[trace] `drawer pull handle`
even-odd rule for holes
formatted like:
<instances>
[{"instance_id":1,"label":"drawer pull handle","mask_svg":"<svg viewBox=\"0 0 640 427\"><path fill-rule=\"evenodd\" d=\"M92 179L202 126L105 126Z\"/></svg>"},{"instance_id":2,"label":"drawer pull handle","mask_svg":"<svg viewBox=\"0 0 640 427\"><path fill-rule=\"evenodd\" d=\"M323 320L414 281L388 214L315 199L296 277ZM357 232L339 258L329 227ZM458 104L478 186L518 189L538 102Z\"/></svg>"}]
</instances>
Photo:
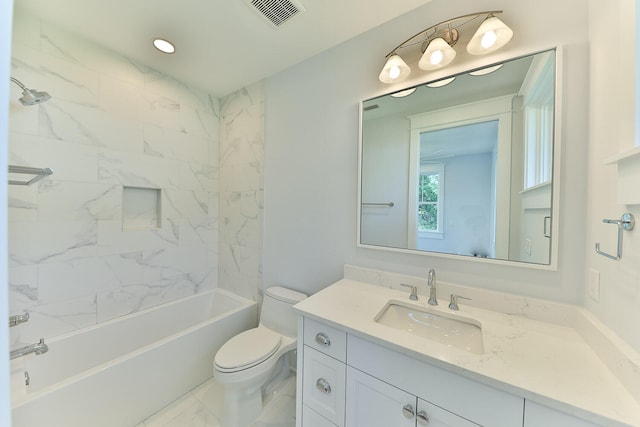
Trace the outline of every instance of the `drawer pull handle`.
<instances>
[{"instance_id":1,"label":"drawer pull handle","mask_svg":"<svg viewBox=\"0 0 640 427\"><path fill-rule=\"evenodd\" d=\"M408 419L413 419L415 415L415 412L413 406L410 404L406 404L402 409L404 417Z\"/></svg>"},{"instance_id":2,"label":"drawer pull handle","mask_svg":"<svg viewBox=\"0 0 640 427\"><path fill-rule=\"evenodd\" d=\"M330 394L331 392L331 387L329 383L326 379L323 378L319 378L316 382L316 388L321 392L325 394Z\"/></svg>"},{"instance_id":3,"label":"drawer pull handle","mask_svg":"<svg viewBox=\"0 0 640 427\"><path fill-rule=\"evenodd\" d=\"M317 343L323 346L328 347L332 344L328 336L324 333L321 332L317 334L316 335L315 339Z\"/></svg>"},{"instance_id":4,"label":"drawer pull handle","mask_svg":"<svg viewBox=\"0 0 640 427\"><path fill-rule=\"evenodd\" d=\"M426 412L424 411L419 411L417 414L417 416L418 424L423 425L428 425L430 420Z\"/></svg>"}]
</instances>

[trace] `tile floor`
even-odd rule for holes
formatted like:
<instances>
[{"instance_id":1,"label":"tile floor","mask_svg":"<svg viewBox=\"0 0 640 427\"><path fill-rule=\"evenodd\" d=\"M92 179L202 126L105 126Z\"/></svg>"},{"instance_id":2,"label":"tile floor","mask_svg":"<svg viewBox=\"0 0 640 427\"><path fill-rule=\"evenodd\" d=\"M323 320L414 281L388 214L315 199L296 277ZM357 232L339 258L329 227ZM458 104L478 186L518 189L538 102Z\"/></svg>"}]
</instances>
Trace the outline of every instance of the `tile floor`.
<instances>
[{"instance_id":1,"label":"tile floor","mask_svg":"<svg viewBox=\"0 0 640 427\"><path fill-rule=\"evenodd\" d=\"M222 402L222 387L212 378L150 417L135 427L221 427L219 418ZM295 427L295 376L291 376L276 388L266 400L266 407L261 417L250 427Z\"/></svg>"}]
</instances>

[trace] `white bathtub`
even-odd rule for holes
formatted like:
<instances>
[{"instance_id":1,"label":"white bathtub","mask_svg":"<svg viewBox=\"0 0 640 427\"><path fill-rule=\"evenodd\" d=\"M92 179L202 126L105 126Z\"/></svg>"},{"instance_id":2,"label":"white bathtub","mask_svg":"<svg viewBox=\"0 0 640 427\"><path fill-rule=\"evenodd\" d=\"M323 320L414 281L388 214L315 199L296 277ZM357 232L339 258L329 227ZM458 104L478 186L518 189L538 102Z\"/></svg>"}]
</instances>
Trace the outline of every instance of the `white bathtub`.
<instances>
[{"instance_id":1,"label":"white bathtub","mask_svg":"<svg viewBox=\"0 0 640 427\"><path fill-rule=\"evenodd\" d=\"M155 412L211 377L213 357L222 344L232 336L257 324L257 308L256 303L220 289L216 289L178 301L159 306L44 341L49 347L48 353L41 355L29 355L12 365L12 427L51 427L133 427ZM31 385L25 387L23 371L28 371Z\"/></svg>"}]
</instances>

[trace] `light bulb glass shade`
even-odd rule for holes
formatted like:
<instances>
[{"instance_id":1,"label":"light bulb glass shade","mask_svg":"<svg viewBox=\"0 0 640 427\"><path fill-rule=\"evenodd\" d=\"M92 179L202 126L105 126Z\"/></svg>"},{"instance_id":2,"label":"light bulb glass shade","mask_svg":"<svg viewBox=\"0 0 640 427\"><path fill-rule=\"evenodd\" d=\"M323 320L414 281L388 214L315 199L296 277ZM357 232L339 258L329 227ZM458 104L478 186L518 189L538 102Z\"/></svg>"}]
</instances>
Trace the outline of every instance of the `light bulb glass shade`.
<instances>
[{"instance_id":1,"label":"light bulb glass shade","mask_svg":"<svg viewBox=\"0 0 640 427\"><path fill-rule=\"evenodd\" d=\"M511 39L513 35L513 31L495 16L490 16L483 22L467 45L467 52L473 55L482 55L499 49L507 44Z\"/></svg>"},{"instance_id":2,"label":"light bulb glass shade","mask_svg":"<svg viewBox=\"0 0 640 427\"><path fill-rule=\"evenodd\" d=\"M437 88L445 86L449 84L454 81L456 77L455 76L447 78L428 83L425 85L431 88Z\"/></svg>"},{"instance_id":3,"label":"light bulb glass shade","mask_svg":"<svg viewBox=\"0 0 640 427\"><path fill-rule=\"evenodd\" d=\"M434 70L448 65L456 56L456 51L442 38L436 38L430 42L427 48L419 61L418 66L423 70Z\"/></svg>"},{"instance_id":4,"label":"light bulb glass shade","mask_svg":"<svg viewBox=\"0 0 640 427\"><path fill-rule=\"evenodd\" d=\"M504 64L498 64L496 65L479 69L475 71L470 72L467 74L474 76L481 76L486 75L498 70L503 67Z\"/></svg>"},{"instance_id":5,"label":"light bulb glass shade","mask_svg":"<svg viewBox=\"0 0 640 427\"><path fill-rule=\"evenodd\" d=\"M390 96L396 98L400 98L408 96L412 94L416 91L416 89L418 88L415 87L411 88L392 93L391 92Z\"/></svg>"},{"instance_id":6,"label":"light bulb glass shade","mask_svg":"<svg viewBox=\"0 0 640 427\"><path fill-rule=\"evenodd\" d=\"M379 80L384 83L393 83L401 81L407 77L410 73L410 68L404 61L401 57L396 54L392 54L387 60L384 66L379 75Z\"/></svg>"}]
</instances>

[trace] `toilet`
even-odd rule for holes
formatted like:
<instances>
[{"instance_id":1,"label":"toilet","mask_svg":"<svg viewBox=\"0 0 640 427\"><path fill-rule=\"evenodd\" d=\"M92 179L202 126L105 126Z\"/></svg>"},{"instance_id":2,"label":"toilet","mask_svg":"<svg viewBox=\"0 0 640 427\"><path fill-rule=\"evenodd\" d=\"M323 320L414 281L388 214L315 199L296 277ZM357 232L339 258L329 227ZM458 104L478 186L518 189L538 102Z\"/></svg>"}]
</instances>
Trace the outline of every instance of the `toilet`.
<instances>
[{"instance_id":1,"label":"toilet","mask_svg":"<svg viewBox=\"0 0 640 427\"><path fill-rule=\"evenodd\" d=\"M223 388L223 404L220 424L225 427L247 427L260 416L263 408L263 394L267 388L284 379L290 374L290 361L294 360L290 352L296 349L297 339L297 317L291 306L307 298L305 294L282 287L277 286L266 289L264 297L258 327L243 332L235 336L225 343L216 354L214 360L214 377Z\"/></svg>"}]
</instances>

